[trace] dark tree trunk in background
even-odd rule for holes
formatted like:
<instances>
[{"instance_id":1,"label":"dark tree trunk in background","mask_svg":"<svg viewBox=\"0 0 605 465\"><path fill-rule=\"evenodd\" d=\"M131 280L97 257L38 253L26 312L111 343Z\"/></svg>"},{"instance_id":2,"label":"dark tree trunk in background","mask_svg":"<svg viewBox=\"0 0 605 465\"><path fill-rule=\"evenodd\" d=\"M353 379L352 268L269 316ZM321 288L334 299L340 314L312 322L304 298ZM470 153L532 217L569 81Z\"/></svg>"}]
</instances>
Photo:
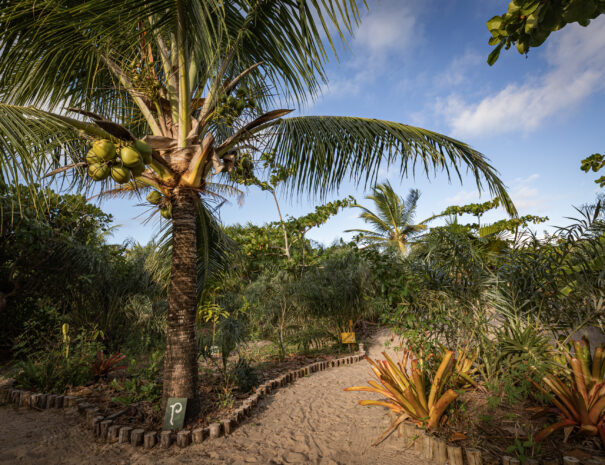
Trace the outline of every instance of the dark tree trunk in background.
<instances>
[{"instance_id":1,"label":"dark tree trunk in background","mask_svg":"<svg viewBox=\"0 0 605 465\"><path fill-rule=\"evenodd\" d=\"M186 188L179 187L173 191L172 202L172 262L167 323L166 348L164 370L162 406L164 406L169 397L184 397L189 399L188 415L197 413L199 402L197 388L198 373L197 364L197 350L195 328L195 316L197 300L196 239L196 193Z\"/></svg>"}]
</instances>

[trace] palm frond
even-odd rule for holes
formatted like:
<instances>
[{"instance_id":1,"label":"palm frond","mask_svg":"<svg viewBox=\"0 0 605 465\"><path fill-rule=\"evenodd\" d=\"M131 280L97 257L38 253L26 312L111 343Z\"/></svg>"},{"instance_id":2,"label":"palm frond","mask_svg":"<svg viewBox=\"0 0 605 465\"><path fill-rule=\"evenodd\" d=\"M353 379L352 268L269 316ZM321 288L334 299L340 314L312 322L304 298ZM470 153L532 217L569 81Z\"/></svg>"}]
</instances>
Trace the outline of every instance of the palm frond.
<instances>
[{"instance_id":1,"label":"palm frond","mask_svg":"<svg viewBox=\"0 0 605 465\"><path fill-rule=\"evenodd\" d=\"M298 165L299 169L291 184L295 190L309 189L323 196L340 185L343 180L350 177L356 182L362 182L366 185L374 183L382 166L399 164L403 176L415 173L417 165L427 176L444 170L450 180L452 173L461 179L463 169L472 172L480 191L486 183L490 192L501 199L508 212L517 212L496 171L482 154L462 142L435 132L394 122L356 117L308 116L281 119L274 124L273 146L277 152L276 162L286 166Z\"/></svg>"},{"instance_id":2,"label":"palm frond","mask_svg":"<svg viewBox=\"0 0 605 465\"><path fill-rule=\"evenodd\" d=\"M291 93L298 102L304 102L309 95L314 96L319 89L320 84L326 81L324 66L327 60L327 52L324 44L328 42L333 53L337 53L333 38L337 38L346 43L347 36L351 35L353 28L359 21L359 11L355 0L310 1L304 0L295 2L288 0L233 0L224 2L224 18L227 38L223 56L228 55L236 68L242 70L262 61L262 77L265 82L269 82L286 96Z\"/></svg>"},{"instance_id":3,"label":"palm frond","mask_svg":"<svg viewBox=\"0 0 605 465\"><path fill-rule=\"evenodd\" d=\"M417 189L411 189L404 203L404 207L401 220L402 224L413 224L415 217L416 209L418 201L420 197L420 191Z\"/></svg>"},{"instance_id":4,"label":"palm frond","mask_svg":"<svg viewBox=\"0 0 605 465\"><path fill-rule=\"evenodd\" d=\"M0 177L6 183L15 185L24 181L30 184L37 182L50 170L66 163L78 163L82 159L84 147L78 130L88 129L95 131L100 129L82 122L80 128L75 127L68 121L59 116L30 107L24 107L0 103L0 163ZM75 169L82 169L82 166L74 166Z\"/></svg>"},{"instance_id":5,"label":"palm frond","mask_svg":"<svg viewBox=\"0 0 605 465\"><path fill-rule=\"evenodd\" d=\"M386 220L382 218L377 214L362 206L355 206L363 211L359 216L365 221L372 224L376 232L380 233L385 234L389 233L392 228L391 224Z\"/></svg>"},{"instance_id":6,"label":"palm frond","mask_svg":"<svg viewBox=\"0 0 605 465\"><path fill-rule=\"evenodd\" d=\"M238 204L242 204L244 199L245 193L239 189L234 186L222 183L206 183L206 190L210 192L222 195L227 195L231 196L236 197Z\"/></svg>"},{"instance_id":7,"label":"palm frond","mask_svg":"<svg viewBox=\"0 0 605 465\"><path fill-rule=\"evenodd\" d=\"M150 190L150 186L140 181L132 181L125 184L119 185L113 188L104 190L90 198L97 198L95 197L106 198L126 198L130 199L134 198L140 200L143 194L144 193Z\"/></svg>"}]
</instances>

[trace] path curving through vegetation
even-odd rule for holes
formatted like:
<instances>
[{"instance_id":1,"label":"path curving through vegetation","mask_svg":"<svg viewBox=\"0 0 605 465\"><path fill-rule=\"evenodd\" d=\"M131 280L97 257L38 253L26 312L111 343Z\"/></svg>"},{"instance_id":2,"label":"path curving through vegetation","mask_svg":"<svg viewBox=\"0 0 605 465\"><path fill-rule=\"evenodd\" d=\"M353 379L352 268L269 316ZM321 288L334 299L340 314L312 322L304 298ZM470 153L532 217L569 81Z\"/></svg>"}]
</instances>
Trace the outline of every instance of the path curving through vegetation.
<instances>
[{"instance_id":1,"label":"path curving through vegetation","mask_svg":"<svg viewBox=\"0 0 605 465\"><path fill-rule=\"evenodd\" d=\"M79 416L71 410L38 412L10 407L0 408L0 464L97 464L102 465L125 464L149 465L154 464L228 464L233 465L250 463L269 464L361 465L370 463L429 464L412 452L403 450L402 440L392 436L376 448L370 445L387 427L387 416L382 408L357 406L357 400L369 397L369 393L343 392L344 387L363 384L369 379L370 371L367 363L360 363L323 371L304 378L267 396L248 419L229 436L180 449L173 445L168 451L155 448L150 451L119 445L96 444L90 431L83 426ZM370 356L378 355L388 337L386 333L381 333L370 347Z\"/></svg>"}]
</instances>

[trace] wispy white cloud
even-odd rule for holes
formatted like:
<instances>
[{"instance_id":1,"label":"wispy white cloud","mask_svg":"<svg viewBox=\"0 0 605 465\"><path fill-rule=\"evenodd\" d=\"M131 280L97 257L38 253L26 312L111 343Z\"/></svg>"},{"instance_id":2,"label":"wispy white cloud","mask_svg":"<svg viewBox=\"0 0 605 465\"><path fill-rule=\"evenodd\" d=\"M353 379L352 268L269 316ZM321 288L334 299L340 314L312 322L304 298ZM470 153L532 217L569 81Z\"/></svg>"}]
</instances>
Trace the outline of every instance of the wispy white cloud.
<instances>
[{"instance_id":1,"label":"wispy white cloud","mask_svg":"<svg viewBox=\"0 0 605 465\"><path fill-rule=\"evenodd\" d=\"M510 195L518 210L534 214L543 214L555 199L552 195L542 194L538 187L539 174L533 174L525 178L516 178L512 183L510 191Z\"/></svg>"},{"instance_id":2,"label":"wispy white cloud","mask_svg":"<svg viewBox=\"0 0 605 465\"><path fill-rule=\"evenodd\" d=\"M443 115L457 137L490 135L512 131L528 132L536 129L553 117L571 112L578 104L596 92L605 90L605 18L598 18L587 28L571 25L550 37L546 47L546 56L548 70L543 76L527 76L524 81L509 84L495 93L486 96L477 103L470 103L460 95L452 94L438 102L436 108L437 112ZM536 59L530 54L529 59Z\"/></svg>"},{"instance_id":3,"label":"wispy white cloud","mask_svg":"<svg viewBox=\"0 0 605 465\"><path fill-rule=\"evenodd\" d=\"M524 178L516 178L510 183L509 190L509 194L518 210L523 213L542 214L547 210L551 202L556 199L552 196L544 194L540 191L538 183L540 175L536 173ZM454 195L449 197L444 200L444 206L455 205L462 205L470 203L483 202L488 200L488 197L480 195L477 190L461 190Z\"/></svg>"},{"instance_id":4,"label":"wispy white cloud","mask_svg":"<svg viewBox=\"0 0 605 465\"><path fill-rule=\"evenodd\" d=\"M390 52L400 52L409 46L416 38L418 26L417 19L409 7L401 2L392 2L389 4L386 2L378 5L367 13L355 35L354 47L364 48L373 54L379 54L383 55Z\"/></svg>"},{"instance_id":5,"label":"wispy white cloud","mask_svg":"<svg viewBox=\"0 0 605 465\"><path fill-rule=\"evenodd\" d=\"M364 14L360 27L356 30L354 39L350 42L352 59L347 60L344 71L345 78L333 77L323 91L324 97L356 96L360 94L365 87L375 82L388 71L392 64L390 60L400 59L422 40L422 29L410 2L399 1L383 1L376 5Z\"/></svg>"},{"instance_id":6,"label":"wispy white cloud","mask_svg":"<svg viewBox=\"0 0 605 465\"><path fill-rule=\"evenodd\" d=\"M450 205L462 205L470 203L478 202L480 199L480 195L477 190L469 191L462 190L454 195L445 199L445 205L449 206Z\"/></svg>"},{"instance_id":7,"label":"wispy white cloud","mask_svg":"<svg viewBox=\"0 0 605 465\"><path fill-rule=\"evenodd\" d=\"M470 71L484 64L484 59L478 52L471 50L467 50L465 53L454 58L445 69L434 77L433 81L435 87L450 89L461 84L467 83Z\"/></svg>"}]
</instances>

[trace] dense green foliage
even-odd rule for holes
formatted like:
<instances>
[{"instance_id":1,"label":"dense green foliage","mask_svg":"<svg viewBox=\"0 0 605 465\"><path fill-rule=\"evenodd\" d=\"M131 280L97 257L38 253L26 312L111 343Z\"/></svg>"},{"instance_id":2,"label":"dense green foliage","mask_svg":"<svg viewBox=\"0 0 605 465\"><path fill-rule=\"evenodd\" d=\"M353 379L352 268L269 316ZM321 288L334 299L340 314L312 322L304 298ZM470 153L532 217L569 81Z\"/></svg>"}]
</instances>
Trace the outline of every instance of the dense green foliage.
<instances>
[{"instance_id":1,"label":"dense green foliage","mask_svg":"<svg viewBox=\"0 0 605 465\"><path fill-rule=\"evenodd\" d=\"M105 344L110 348L129 346L134 350L148 350L163 334L162 316L165 311L165 285L156 278L154 261L158 259L153 244L146 246L127 244L121 246L106 244L106 236L110 231L111 217L79 195L58 195L49 190L44 191L44 206L42 210L34 209L32 203L40 200L41 196L29 196L27 190L22 190L17 201L14 188L3 187L2 192L0 243L0 296L2 304L0 315L0 335L2 355L6 358L17 343L16 350L33 352L45 348L63 323L69 323L72 328L97 328L105 334Z\"/></svg>"},{"instance_id":2,"label":"dense green foliage","mask_svg":"<svg viewBox=\"0 0 605 465\"><path fill-rule=\"evenodd\" d=\"M489 41L489 45L496 46L487 59L490 66L496 62L503 47L508 50L514 44L520 54L526 54L530 48L542 45L552 32L562 29L568 24L576 22L583 26L588 26L591 20L605 12L605 2L598 0L551 0L547 1L533 0L514 0L509 3L507 12L501 15L495 16L487 22L487 26L492 36Z\"/></svg>"},{"instance_id":3,"label":"dense green foliage","mask_svg":"<svg viewBox=\"0 0 605 465\"><path fill-rule=\"evenodd\" d=\"M513 400L530 395L531 390L527 380L529 374L537 375L550 367L557 340L562 344L576 331L587 326L605 328L603 305L603 278L605 274L603 263L605 225L601 203L579 210L580 217L570 226L540 239L526 230L513 235L481 235L469 228L456 223L430 230L398 266L405 279L399 302L385 318L390 325L398 328L404 339L417 351L436 351L442 342L452 348L479 348L478 365L481 369L486 383L496 391L496 396Z\"/></svg>"},{"instance_id":4,"label":"dense green foliage","mask_svg":"<svg viewBox=\"0 0 605 465\"><path fill-rule=\"evenodd\" d=\"M255 362L246 351L247 345L269 340L277 357L282 360L294 352L303 353L341 347L339 337L352 320L357 332L371 323L387 325L400 335L405 346L426 359L426 370L436 369L443 345L473 356L473 376L489 391L489 406L520 401L548 402L548 398L531 384L562 370L558 357L573 333L584 327L604 328L605 222L601 201L577 210L578 216L569 226L539 237L527 228L547 220L533 215L480 224L483 214L498 207L498 201L450 207L435 217L450 216L446 225L423 229L407 244L407 252L379 245L368 247L364 239L322 247L305 238L300 229L318 225L348 205L349 199L320 206L307 215L261 225L229 226L222 230L215 222L209 230L229 246L221 248L212 267L201 277L196 329L199 359L220 373L219 405L232 405L234 388L246 393L260 382ZM100 351L127 353L128 376L111 381L117 403L159 401L161 365L170 244L141 246L136 244L108 245L105 241L111 218L79 196L61 196L46 191L50 208L42 214L28 208L29 197L20 197L21 213L4 216L3 233L10 248L2 248L2 279L7 311L6 353L13 353L18 384L27 388L61 392L94 379L94 365ZM16 193L7 189L2 211L11 211ZM292 245L290 257L284 253L284 224ZM10 283L18 279L23 292L10 293ZM465 214L477 219L467 225L457 220ZM34 261L42 254L54 254L55 260ZM73 264L68 273L61 275L65 263ZM78 253L83 249L88 254L85 262ZM51 285L63 278L62 287Z\"/></svg>"}]
</instances>

